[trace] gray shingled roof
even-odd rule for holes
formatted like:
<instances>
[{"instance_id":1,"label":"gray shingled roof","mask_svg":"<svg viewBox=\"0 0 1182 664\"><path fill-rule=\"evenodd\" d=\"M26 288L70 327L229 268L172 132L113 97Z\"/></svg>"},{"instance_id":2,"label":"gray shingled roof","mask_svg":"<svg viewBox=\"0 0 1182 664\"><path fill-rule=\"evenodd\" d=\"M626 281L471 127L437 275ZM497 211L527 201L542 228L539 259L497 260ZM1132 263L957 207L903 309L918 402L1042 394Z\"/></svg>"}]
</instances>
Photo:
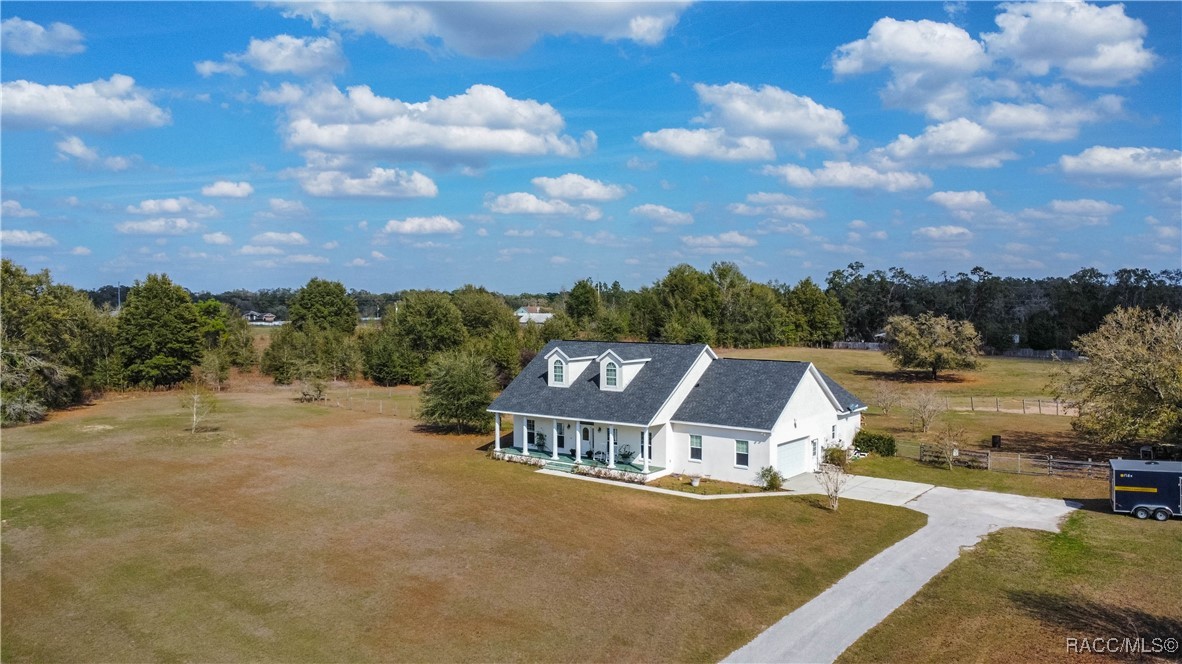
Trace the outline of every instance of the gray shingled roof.
<instances>
[{"instance_id":1,"label":"gray shingled roof","mask_svg":"<svg viewBox=\"0 0 1182 664\"><path fill-rule=\"evenodd\" d=\"M767 431L771 430L807 371L809 362L737 359L721 359L711 364L673 417L674 421L746 428ZM860 405L856 398L822 373L825 382L845 410L852 404Z\"/></svg>"},{"instance_id":2,"label":"gray shingled roof","mask_svg":"<svg viewBox=\"0 0 1182 664\"><path fill-rule=\"evenodd\" d=\"M652 420L706 346L702 344L688 345L616 342L556 341L548 343L490 406L489 411L531 414L549 417L646 425ZM564 388L549 388L547 381L548 366L545 357L556 346L570 357L597 356L610 349L624 361L643 358L651 358L624 390L618 392L599 390L600 363L593 361L571 386Z\"/></svg>"}]
</instances>

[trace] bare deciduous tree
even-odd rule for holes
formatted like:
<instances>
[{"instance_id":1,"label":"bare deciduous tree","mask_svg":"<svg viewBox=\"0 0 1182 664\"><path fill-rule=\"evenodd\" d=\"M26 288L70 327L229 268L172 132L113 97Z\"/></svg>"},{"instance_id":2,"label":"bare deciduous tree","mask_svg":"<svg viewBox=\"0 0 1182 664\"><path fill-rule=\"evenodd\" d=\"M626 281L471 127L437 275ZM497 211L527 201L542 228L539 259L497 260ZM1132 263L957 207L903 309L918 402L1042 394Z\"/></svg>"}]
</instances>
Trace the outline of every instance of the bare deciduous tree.
<instances>
[{"instance_id":1,"label":"bare deciduous tree","mask_svg":"<svg viewBox=\"0 0 1182 664\"><path fill-rule=\"evenodd\" d=\"M180 397L181 405L191 415L191 433L197 433L200 422L216 410L217 400L213 392L203 384L195 382L190 382L185 384Z\"/></svg>"},{"instance_id":2,"label":"bare deciduous tree","mask_svg":"<svg viewBox=\"0 0 1182 664\"><path fill-rule=\"evenodd\" d=\"M946 399L933 389L922 389L913 393L908 401L909 407L913 415L913 423L917 424L922 432L928 432L935 420L947 410L947 404Z\"/></svg>"},{"instance_id":3,"label":"bare deciduous tree","mask_svg":"<svg viewBox=\"0 0 1182 664\"><path fill-rule=\"evenodd\" d=\"M888 381L882 380L876 380L872 382L871 391L871 400L873 404L879 406L882 410L884 415L889 415L890 410L895 407L900 405L904 400L904 396L903 392L899 386Z\"/></svg>"},{"instance_id":4,"label":"bare deciduous tree","mask_svg":"<svg viewBox=\"0 0 1182 664\"><path fill-rule=\"evenodd\" d=\"M820 466L818 473L818 480L826 494L829 500L829 506L832 511L837 511L840 493L848 481L849 476L841 466L825 463Z\"/></svg>"},{"instance_id":5,"label":"bare deciduous tree","mask_svg":"<svg viewBox=\"0 0 1182 664\"><path fill-rule=\"evenodd\" d=\"M950 424L946 424L939 433L938 443L950 471L953 466L953 460L966 438L966 431L962 428L955 428Z\"/></svg>"}]
</instances>

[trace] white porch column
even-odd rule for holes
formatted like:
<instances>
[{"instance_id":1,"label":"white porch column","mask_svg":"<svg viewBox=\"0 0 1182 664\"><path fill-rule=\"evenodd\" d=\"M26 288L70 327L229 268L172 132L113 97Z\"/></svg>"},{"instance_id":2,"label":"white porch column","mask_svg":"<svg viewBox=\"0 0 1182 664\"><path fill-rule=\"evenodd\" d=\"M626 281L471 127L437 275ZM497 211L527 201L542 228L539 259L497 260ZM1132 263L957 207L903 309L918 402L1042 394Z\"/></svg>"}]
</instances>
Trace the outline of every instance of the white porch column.
<instances>
[{"instance_id":1,"label":"white porch column","mask_svg":"<svg viewBox=\"0 0 1182 664\"><path fill-rule=\"evenodd\" d=\"M641 453L643 457L643 470L646 474L649 472L650 462L648 451L649 447L650 433L649 428L646 426L643 433L643 437L641 449Z\"/></svg>"},{"instance_id":2,"label":"white porch column","mask_svg":"<svg viewBox=\"0 0 1182 664\"><path fill-rule=\"evenodd\" d=\"M612 434L613 430L609 425L607 428L608 446L608 468L615 468L615 457L616 443L615 438Z\"/></svg>"},{"instance_id":3,"label":"white porch column","mask_svg":"<svg viewBox=\"0 0 1182 664\"><path fill-rule=\"evenodd\" d=\"M528 436L529 432L528 427L528 418L523 418L523 430L521 431L522 435L522 448L524 456L529 456L529 445ZM535 425L535 431L536 429L536 423ZM516 427L515 432L516 434Z\"/></svg>"},{"instance_id":4,"label":"white porch column","mask_svg":"<svg viewBox=\"0 0 1182 664\"><path fill-rule=\"evenodd\" d=\"M495 437L494 442L494 450L499 452L501 449L500 443L501 439L501 414L496 412L495 417L494 433Z\"/></svg>"},{"instance_id":5,"label":"white porch column","mask_svg":"<svg viewBox=\"0 0 1182 664\"><path fill-rule=\"evenodd\" d=\"M558 460L558 442L557 437L558 427L562 425L556 420L552 420L552 427L550 443L552 450L552 460Z\"/></svg>"}]
</instances>

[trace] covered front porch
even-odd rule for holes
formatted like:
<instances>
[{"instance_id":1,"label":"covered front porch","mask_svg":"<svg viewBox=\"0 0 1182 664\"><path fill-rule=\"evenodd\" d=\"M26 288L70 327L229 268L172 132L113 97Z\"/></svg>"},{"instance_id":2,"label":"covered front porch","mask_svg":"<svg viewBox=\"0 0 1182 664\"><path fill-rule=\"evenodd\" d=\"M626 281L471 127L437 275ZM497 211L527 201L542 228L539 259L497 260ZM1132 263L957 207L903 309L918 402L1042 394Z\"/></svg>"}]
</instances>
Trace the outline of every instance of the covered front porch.
<instances>
[{"instance_id":1,"label":"covered front porch","mask_svg":"<svg viewBox=\"0 0 1182 664\"><path fill-rule=\"evenodd\" d=\"M514 433L502 441L502 417L499 412L495 416L495 439L493 452L499 457L547 466L552 469L574 472L594 471L598 469L639 475L647 480L662 475L665 468L654 464L652 459L663 458L663 450L654 450L653 435L649 427L626 423L586 421L513 414Z\"/></svg>"},{"instance_id":2,"label":"covered front porch","mask_svg":"<svg viewBox=\"0 0 1182 664\"><path fill-rule=\"evenodd\" d=\"M548 463L546 465L555 469L569 469L577 465L587 466L593 468L617 469L626 472L639 473L652 476L651 479L664 474L665 468L649 464L647 470L641 461L639 464L618 459L614 465L610 465L605 456L600 454L598 459L592 454L586 453L577 458L572 452L561 452L555 456L552 451L545 451L532 449L527 452L519 447L504 446L496 450L506 455L514 455L532 458Z\"/></svg>"}]
</instances>

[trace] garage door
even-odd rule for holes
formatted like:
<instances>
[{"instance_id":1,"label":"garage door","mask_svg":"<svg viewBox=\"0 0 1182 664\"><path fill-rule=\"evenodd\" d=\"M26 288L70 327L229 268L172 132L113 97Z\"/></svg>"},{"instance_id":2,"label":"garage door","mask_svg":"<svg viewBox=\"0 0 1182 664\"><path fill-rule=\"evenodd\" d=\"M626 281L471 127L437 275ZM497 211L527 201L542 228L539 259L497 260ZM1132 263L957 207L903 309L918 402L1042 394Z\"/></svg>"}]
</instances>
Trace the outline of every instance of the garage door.
<instances>
[{"instance_id":1,"label":"garage door","mask_svg":"<svg viewBox=\"0 0 1182 664\"><path fill-rule=\"evenodd\" d=\"M777 448L777 468L785 477L789 477L811 471L808 439L804 439L779 444Z\"/></svg>"}]
</instances>

